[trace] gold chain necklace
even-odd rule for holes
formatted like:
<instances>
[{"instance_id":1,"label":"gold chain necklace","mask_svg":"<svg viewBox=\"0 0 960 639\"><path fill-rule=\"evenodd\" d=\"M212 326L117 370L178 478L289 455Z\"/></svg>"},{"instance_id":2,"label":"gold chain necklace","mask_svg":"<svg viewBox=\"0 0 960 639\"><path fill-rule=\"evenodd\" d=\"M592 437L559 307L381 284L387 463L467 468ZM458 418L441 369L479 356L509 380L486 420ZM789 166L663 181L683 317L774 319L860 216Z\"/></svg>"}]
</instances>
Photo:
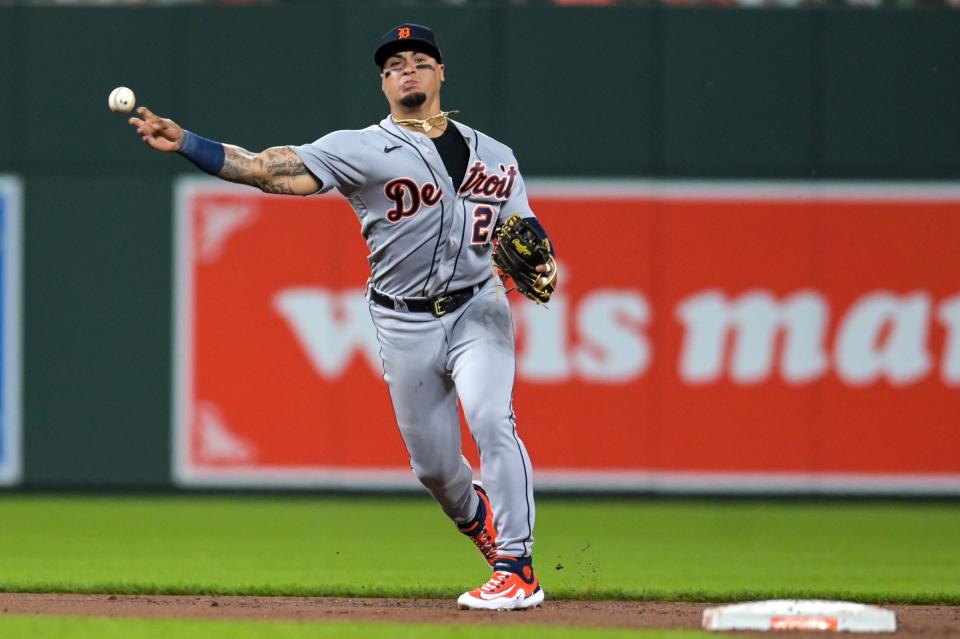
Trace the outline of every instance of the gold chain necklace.
<instances>
[{"instance_id":1,"label":"gold chain necklace","mask_svg":"<svg viewBox=\"0 0 960 639\"><path fill-rule=\"evenodd\" d=\"M447 116L459 113L458 109L449 111L442 111L435 115L422 119L408 118L410 119L398 119L391 114L391 119L394 124L401 126L409 126L422 129L427 133L434 128L442 128L446 126L447 122Z\"/></svg>"}]
</instances>

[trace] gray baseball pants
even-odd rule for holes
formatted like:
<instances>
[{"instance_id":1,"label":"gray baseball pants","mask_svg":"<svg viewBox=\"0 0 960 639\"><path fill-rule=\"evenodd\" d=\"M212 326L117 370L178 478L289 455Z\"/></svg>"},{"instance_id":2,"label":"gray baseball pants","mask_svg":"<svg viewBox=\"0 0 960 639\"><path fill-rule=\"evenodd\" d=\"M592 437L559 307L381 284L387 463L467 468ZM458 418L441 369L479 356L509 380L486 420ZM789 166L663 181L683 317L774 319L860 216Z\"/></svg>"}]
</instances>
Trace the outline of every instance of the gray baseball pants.
<instances>
[{"instance_id":1,"label":"gray baseball pants","mask_svg":"<svg viewBox=\"0 0 960 639\"><path fill-rule=\"evenodd\" d=\"M475 515L479 501L472 487L473 471L462 454L457 398L462 406L470 432L480 455L480 477L491 501L498 538L498 553L510 556L526 556L532 553L535 513L531 461L516 430L512 399L515 370L515 350L512 318L504 292L494 277L486 285L458 309L438 318L429 313L397 311L371 302L370 311L380 341L385 380L388 384L397 422L415 474L455 524L465 523Z\"/></svg>"}]
</instances>

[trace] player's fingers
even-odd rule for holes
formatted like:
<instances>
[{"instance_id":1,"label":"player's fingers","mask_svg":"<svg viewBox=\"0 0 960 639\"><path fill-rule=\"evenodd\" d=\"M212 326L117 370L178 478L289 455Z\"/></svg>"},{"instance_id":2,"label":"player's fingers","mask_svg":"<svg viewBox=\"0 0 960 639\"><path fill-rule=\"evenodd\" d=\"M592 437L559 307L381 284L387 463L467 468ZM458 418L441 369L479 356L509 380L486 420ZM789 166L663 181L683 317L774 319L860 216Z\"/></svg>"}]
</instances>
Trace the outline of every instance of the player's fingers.
<instances>
[{"instance_id":1,"label":"player's fingers","mask_svg":"<svg viewBox=\"0 0 960 639\"><path fill-rule=\"evenodd\" d=\"M143 135L142 138L143 142L154 149L162 151L168 151L172 150L170 142L162 138L150 135Z\"/></svg>"},{"instance_id":2,"label":"player's fingers","mask_svg":"<svg viewBox=\"0 0 960 639\"><path fill-rule=\"evenodd\" d=\"M133 126L139 129L139 127L143 125L144 121L139 118L135 117L132 117L128 119L128 123Z\"/></svg>"},{"instance_id":3,"label":"player's fingers","mask_svg":"<svg viewBox=\"0 0 960 639\"><path fill-rule=\"evenodd\" d=\"M152 125L153 123L161 121L162 119L147 108L142 106L138 111L144 121Z\"/></svg>"},{"instance_id":4,"label":"player's fingers","mask_svg":"<svg viewBox=\"0 0 960 639\"><path fill-rule=\"evenodd\" d=\"M545 263L536 267L535 271L543 273L548 274L552 271L553 267L550 263Z\"/></svg>"},{"instance_id":5,"label":"player's fingers","mask_svg":"<svg viewBox=\"0 0 960 639\"><path fill-rule=\"evenodd\" d=\"M172 142L174 142L180 139L182 135L182 131L175 125L168 121L167 124L163 130L159 132L159 135Z\"/></svg>"}]
</instances>

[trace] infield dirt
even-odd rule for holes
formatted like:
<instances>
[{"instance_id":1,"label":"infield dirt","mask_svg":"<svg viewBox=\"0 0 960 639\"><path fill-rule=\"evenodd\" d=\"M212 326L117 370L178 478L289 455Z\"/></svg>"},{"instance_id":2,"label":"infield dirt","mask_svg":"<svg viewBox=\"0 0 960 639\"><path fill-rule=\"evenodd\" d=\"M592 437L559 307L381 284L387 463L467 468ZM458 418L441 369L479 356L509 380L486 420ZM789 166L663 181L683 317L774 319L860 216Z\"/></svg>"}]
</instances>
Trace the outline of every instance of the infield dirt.
<instances>
[{"instance_id":1,"label":"infield dirt","mask_svg":"<svg viewBox=\"0 0 960 639\"><path fill-rule=\"evenodd\" d=\"M39 594L0 593L0 610L7 614L158 618L194 618L228 620L317 621L375 621L400 623L475 624L532 624L587 627L612 627L646 629L699 629L703 609L718 604L615 601L550 601L544 608L514 613L465 612L458 610L451 600L439 599L201 596ZM886 606L896 612L899 630L894 634L857 634L858 637L883 637L937 639L955 637L960 629L960 606ZM787 633L791 638L822 637L824 633ZM758 633L718 633L718 636L758 636Z\"/></svg>"}]
</instances>

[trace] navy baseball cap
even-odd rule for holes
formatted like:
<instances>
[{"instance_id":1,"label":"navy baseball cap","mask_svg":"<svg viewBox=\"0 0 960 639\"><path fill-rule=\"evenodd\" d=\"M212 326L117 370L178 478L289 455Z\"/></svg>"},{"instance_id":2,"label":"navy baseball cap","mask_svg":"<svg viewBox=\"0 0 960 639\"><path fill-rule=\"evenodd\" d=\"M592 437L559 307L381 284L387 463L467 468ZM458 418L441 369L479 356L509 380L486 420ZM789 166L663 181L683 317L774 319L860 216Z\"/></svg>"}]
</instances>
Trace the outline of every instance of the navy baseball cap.
<instances>
[{"instance_id":1,"label":"navy baseball cap","mask_svg":"<svg viewBox=\"0 0 960 639\"><path fill-rule=\"evenodd\" d=\"M425 52L435 58L438 63L442 63L441 52L437 44L433 31L429 28L421 25L409 23L403 23L391 29L381 36L379 43L374 55L375 64L382 69L387 59L396 52L408 50Z\"/></svg>"}]
</instances>

